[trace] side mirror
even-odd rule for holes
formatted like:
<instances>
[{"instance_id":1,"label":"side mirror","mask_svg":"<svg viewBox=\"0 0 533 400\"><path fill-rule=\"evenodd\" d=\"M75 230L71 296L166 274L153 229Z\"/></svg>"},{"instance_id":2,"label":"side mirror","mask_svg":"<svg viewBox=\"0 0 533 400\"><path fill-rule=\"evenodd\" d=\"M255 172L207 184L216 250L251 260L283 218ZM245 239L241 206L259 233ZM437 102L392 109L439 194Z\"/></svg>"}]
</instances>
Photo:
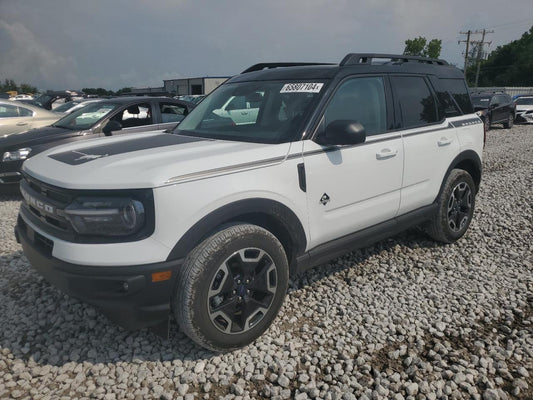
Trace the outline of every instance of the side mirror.
<instances>
[{"instance_id":1,"label":"side mirror","mask_svg":"<svg viewBox=\"0 0 533 400\"><path fill-rule=\"evenodd\" d=\"M102 130L106 137L107 136L111 136L113 131L117 131L122 129L122 125L117 121L115 120L111 120L107 122L107 123L103 128Z\"/></svg>"},{"instance_id":2,"label":"side mirror","mask_svg":"<svg viewBox=\"0 0 533 400\"><path fill-rule=\"evenodd\" d=\"M351 145L364 143L366 139L366 132L364 126L357 121L349 120L337 120L328 124L323 134L318 136L315 141L321 145Z\"/></svg>"},{"instance_id":3,"label":"side mirror","mask_svg":"<svg viewBox=\"0 0 533 400\"><path fill-rule=\"evenodd\" d=\"M495 104L491 104L490 107L492 109L497 107L500 105L497 103L493 103Z\"/></svg>"}]
</instances>

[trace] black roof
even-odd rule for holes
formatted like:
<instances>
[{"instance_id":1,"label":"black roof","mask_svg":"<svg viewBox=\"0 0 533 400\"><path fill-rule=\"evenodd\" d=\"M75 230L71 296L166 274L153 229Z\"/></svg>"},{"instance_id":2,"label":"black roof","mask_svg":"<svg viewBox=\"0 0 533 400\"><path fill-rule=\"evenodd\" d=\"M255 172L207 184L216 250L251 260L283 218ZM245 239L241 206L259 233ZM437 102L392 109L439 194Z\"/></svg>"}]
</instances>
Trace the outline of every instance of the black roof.
<instances>
[{"instance_id":1,"label":"black roof","mask_svg":"<svg viewBox=\"0 0 533 400\"><path fill-rule=\"evenodd\" d=\"M463 79L463 72L443 60L412 56L385 54L361 53L350 53L344 57L340 64L336 65L328 64L288 62L272 63L263 63L254 65L246 69L243 73L232 78L229 82L239 82L261 80L275 80L296 79L300 80L315 79L329 79L338 76L357 74L396 74L406 73L411 74L426 74L435 75L441 78L448 78Z\"/></svg>"}]
</instances>

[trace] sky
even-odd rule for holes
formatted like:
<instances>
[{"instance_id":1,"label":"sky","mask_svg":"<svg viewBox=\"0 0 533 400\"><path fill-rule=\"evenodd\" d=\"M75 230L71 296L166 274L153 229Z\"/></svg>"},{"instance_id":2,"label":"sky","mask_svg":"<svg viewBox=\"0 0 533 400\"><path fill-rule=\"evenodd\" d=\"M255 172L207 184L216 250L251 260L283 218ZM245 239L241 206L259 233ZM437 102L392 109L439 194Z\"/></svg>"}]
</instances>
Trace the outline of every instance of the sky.
<instances>
[{"instance_id":1,"label":"sky","mask_svg":"<svg viewBox=\"0 0 533 400\"><path fill-rule=\"evenodd\" d=\"M236 75L254 63L289 61L338 63L349 52L403 53L405 40L421 36L442 39L441 57L462 68L465 44L457 42L466 38L458 32L485 28L495 32L487 35L486 40L492 42L488 50L517 39L533 25L533 8L530 0L272 0L265 1L203 0L0 0L0 80L11 79L18 83L28 83L42 90L80 89L86 87L101 87L114 90L124 87L161 87L164 79Z\"/></svg>"}]
</instances>

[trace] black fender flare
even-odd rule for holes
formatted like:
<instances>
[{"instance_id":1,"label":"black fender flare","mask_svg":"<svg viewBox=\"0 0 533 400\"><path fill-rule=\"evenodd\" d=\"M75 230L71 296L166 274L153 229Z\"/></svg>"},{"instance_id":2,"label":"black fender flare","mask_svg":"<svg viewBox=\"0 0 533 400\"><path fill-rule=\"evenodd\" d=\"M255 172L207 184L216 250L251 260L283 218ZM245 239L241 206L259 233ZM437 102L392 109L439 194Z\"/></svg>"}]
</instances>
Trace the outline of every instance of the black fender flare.
<instances>
[{"instance_id":1,"label":"black fender flare","mask_svg":"<svg viewBox=\"0 0 533 400\"><path fill-rule=\"evenodd\" d=\"M278 201L262 198L250 198L227 204L206 215L191 227L177 242L167 257L167 261L177 260L186 257L189 252L203 240L218 230L229 224L237 222L253 223L271 231L280 241L288 252L287 256L290 265L297 255L303 254L307 245L307 241L304 228L300 220L292 210Z\"/></svg>"},{"instance_id":2,"label":"black fender flare","mask_svg":"<svg viewBox=\"0 0 533 400\"><path fill-rule=\"evenodd\" d=\"M436 202L440 196L444 187L445 182L447 178L453 169L465 162L471 164L475 171L474 173L467 171L471 174L476 186L476 194L479 189L480 184L481 180L482 170L482 164L481 160L479 156L475 151L471 150L467 150L462 152L454 158L447 170L442 181L440 189L438 194L434 201Z\"/></svg>"}]
</instances>

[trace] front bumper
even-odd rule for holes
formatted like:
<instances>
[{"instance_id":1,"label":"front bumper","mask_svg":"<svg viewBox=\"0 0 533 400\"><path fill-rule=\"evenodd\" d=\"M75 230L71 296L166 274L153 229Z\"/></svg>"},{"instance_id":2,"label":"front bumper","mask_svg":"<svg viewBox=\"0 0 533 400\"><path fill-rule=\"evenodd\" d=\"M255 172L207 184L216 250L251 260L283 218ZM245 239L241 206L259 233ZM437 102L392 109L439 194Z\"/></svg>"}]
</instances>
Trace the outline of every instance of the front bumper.
<instances>
[{"instance_id":1,"label":"front bumper","mask_svg":"<svg viewBox=\"0 0 533 400\"><path fill-rule=\"evenodd\" d=\"M528 112L524 112L518 113L516 114L515 121L518 123L533 123L533 112L531 111L526 111Z\"/></svg>"},{"instance_id":2,"label":"front bumper","mask_svg":"<svg viewBox=\"0 0 533 400\"><path fill-rule=\"evenodd\" d=\"M170 309L171 296L177 269L181 264L181 260L151 264L130 266L87 266L68 263L60 260L52 256L53 241L41 235L25 223L19 215L18 223L14 230L17 240L22 246L25 255L33 267L53 285L71 296L98 307L109 319L128 330L135 330L160 324L168 321ZM172 270L171 279L157 282L152 282L152 273Z\"/></svg>"}]
</instances>

